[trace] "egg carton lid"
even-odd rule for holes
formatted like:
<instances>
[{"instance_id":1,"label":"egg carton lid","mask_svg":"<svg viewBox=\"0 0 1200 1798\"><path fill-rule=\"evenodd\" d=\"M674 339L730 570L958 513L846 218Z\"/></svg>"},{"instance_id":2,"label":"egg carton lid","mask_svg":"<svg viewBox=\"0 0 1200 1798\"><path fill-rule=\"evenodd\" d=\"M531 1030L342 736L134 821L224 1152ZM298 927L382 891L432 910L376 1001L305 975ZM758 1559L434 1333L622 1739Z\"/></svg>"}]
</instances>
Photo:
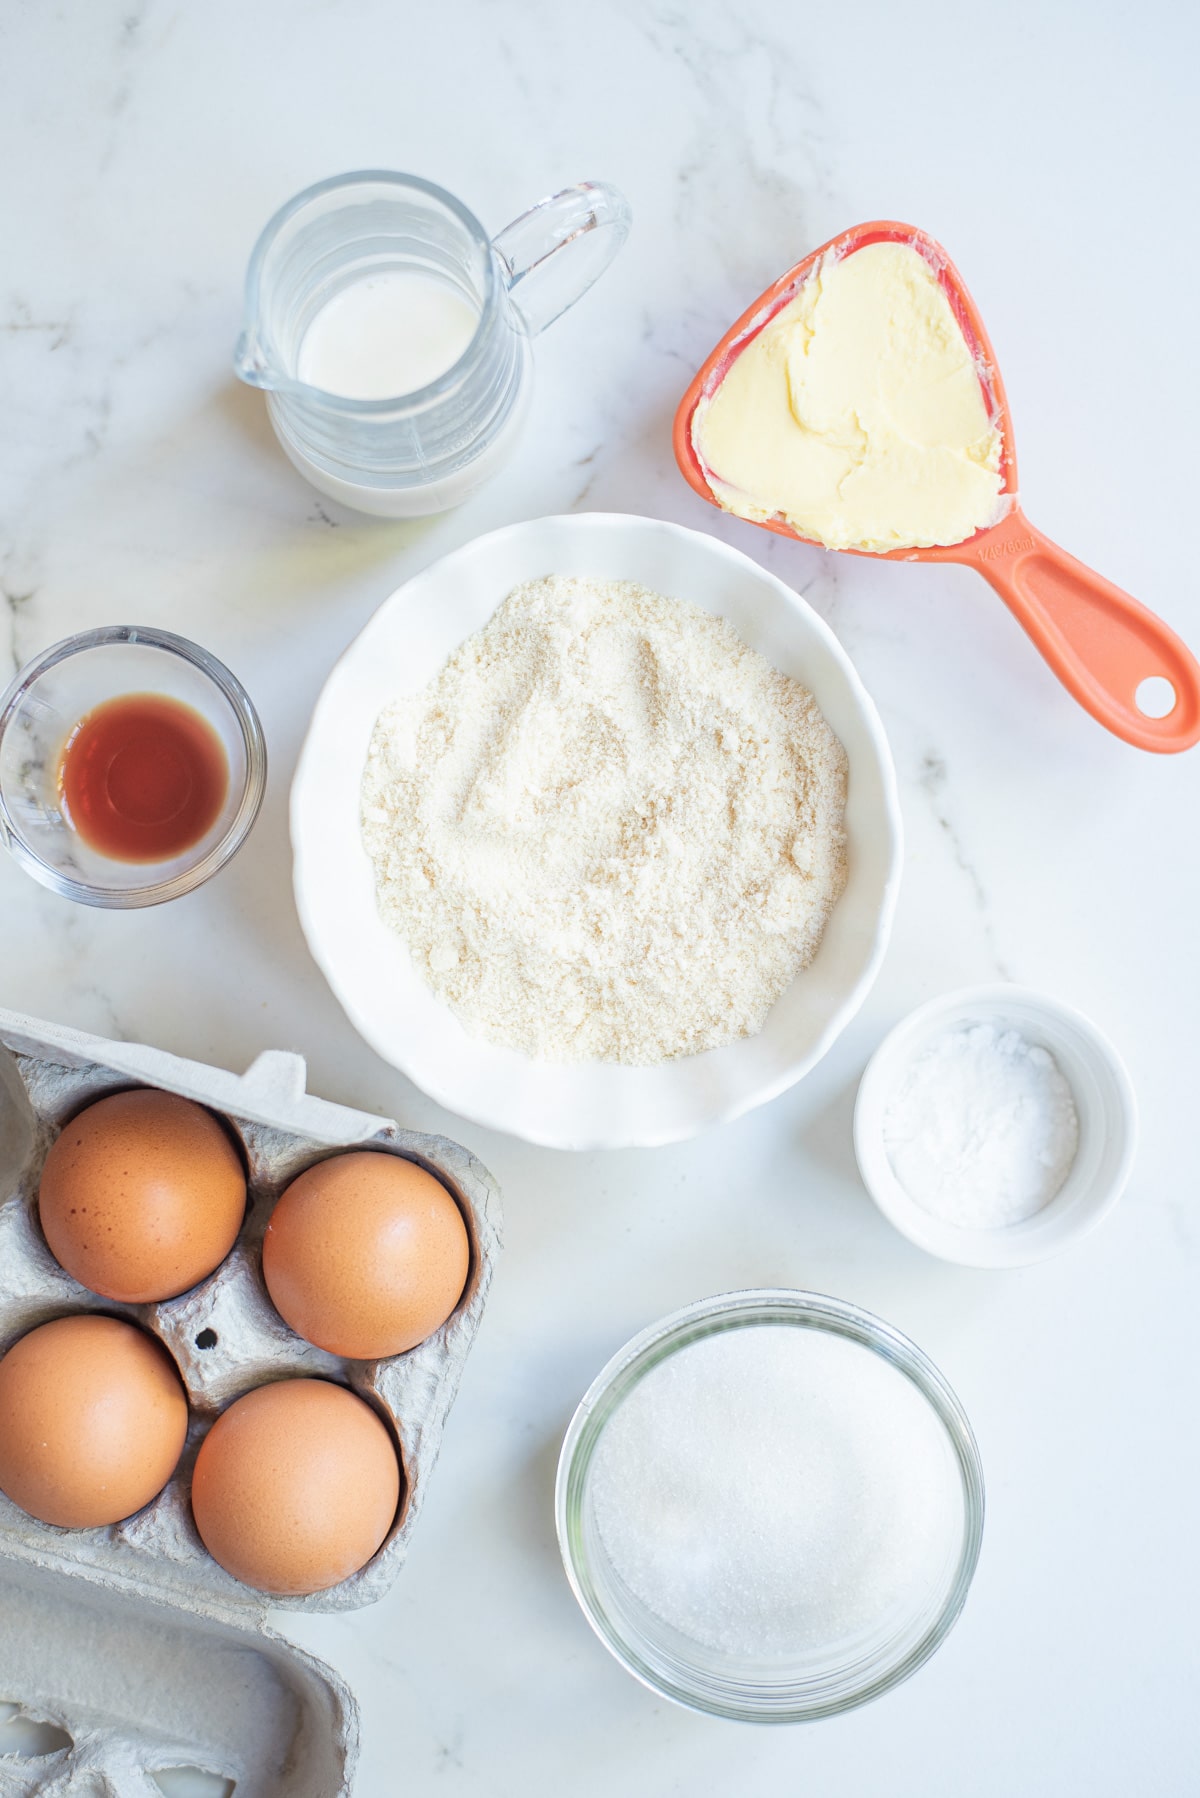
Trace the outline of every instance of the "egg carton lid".
<instances>
[{"instance_id":1,"label":"egg carton lid","mask_svg":"<svg viewBox=\"0 0 1200 1798\"><path fill-rule=\"evenodd\" d=\"M349 1798L359 1749L360 1717L355 1697L338 1672L260 1621L191 1612L88 1566L18 1543L0 1548L0 1711L15 1711L21 1725L48 1725L53 1734L30 1749L7 1749L5 1726L0 1722L0 1798L162 1798L154 1773L182 1769L211 1774L214 1791L233 1791L235 1798Z\"/></svg>"}]
</instances>

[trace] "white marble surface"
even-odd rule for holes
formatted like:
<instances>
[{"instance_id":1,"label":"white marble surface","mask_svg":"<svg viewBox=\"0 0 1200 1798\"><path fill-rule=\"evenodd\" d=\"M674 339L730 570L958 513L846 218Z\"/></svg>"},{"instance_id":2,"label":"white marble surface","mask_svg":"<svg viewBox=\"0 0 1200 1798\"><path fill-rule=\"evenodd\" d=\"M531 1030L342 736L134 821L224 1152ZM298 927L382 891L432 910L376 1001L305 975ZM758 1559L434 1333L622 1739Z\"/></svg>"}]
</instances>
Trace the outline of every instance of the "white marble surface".
<instances>
[{"instance_id":1,"label":"white marble surface","mask_svg":"<svg viewBox=\"0 0 1200 1798\"><path fill-rule=\"evenodd\" d=\"M987 588L967 571L841 562L719 517L688 493L670 459L668 421L692 367L747 299L803 252L856 218L891 214L922 223L950 246L988 320L1009 387L1031 516L1200 642L1195 562L1195 16L1177 0L871 4L471 0L431 8L383 0L38 5L11 0L0 12L0 585L0 651L15 665L66 632L114 620L154 621L195 636L234 666L260 704L273 760L267 807L248 848L208 890L151 914L78 910L0 866L4 1003L240 1068L266 1045L304 1050L314 1091L466 1139L505 1185L509 1246L405 1576L374 1611L294 1628L357 1685L367 1731L359 1793L761 1798L774 1791L937 1798L1194 1791L1194 1753L1184 1728L1197 1678L1197 1074L1200 752L1161 761L1112 741L1065 697ZM455 1124L359 1045L306 955L290 899L285 795L305 720L330 661L406 572L505 520L579 507L650 512L724 534L804 589L855 656L894 742L909 838L894 947L867 1008L815 1075L768 1109L671 1151L567 1157ZM989 1521L976 1588L946 1649L913 1681L864 1711L804 1730L766 1731L703 1720L656 1702L607 1658L578 1615L556 1560L550 1496L557 1443L575 1400L610 1351L651 1317L702 1293L749 1283L804 1284L870 1305L914 1336L944 1368L975 1421L989 1482ZM539 344L539 384L524 444L506 472L464 510L423 525L376 525L317 501L277 452L258 397L229 377L244 262L261 223L293 191L330 172L372 164L418 171L452 188L494 229L540 194L584 175L615 180L633 201L635 235L607 281ZM888 1229L857 1182L849 1138L854 1083L884 1028L929 994L999 975L1047 988L1095 1015L1126 1055L1143 1103L1144 1146L1125 1202L1097 1235L1061 1260L1020 1273L976 1274L929 1260Z\"/></svg>"}]
</instances>

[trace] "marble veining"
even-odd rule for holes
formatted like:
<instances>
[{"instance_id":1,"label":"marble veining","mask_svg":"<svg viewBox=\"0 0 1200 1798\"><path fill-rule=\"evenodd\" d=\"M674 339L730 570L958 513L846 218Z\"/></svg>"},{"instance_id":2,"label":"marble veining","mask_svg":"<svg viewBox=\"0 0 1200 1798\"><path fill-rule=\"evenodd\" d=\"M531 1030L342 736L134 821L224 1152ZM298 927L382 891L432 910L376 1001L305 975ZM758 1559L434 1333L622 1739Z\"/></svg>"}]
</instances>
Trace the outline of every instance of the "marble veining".
<instances>
[{"instance_id":1,"label":"marble veining","mask_svg":"<svg viewBox=\"0 0 1200 1798\"><path fill-rule=\"evenodd\" d=\"M944 834L955 864L960 871L977 908L980 923L991 959L992 970L999 979L1009 981L1016 978L1001 956L997 942L995 925L982 879L974 862L967 853L960 833L951 815L946 793L947 769L944 760L936 753L930 752L924 756L919 777L919 789L927 798L936 823Z\"/></svg>"}]
</instances>

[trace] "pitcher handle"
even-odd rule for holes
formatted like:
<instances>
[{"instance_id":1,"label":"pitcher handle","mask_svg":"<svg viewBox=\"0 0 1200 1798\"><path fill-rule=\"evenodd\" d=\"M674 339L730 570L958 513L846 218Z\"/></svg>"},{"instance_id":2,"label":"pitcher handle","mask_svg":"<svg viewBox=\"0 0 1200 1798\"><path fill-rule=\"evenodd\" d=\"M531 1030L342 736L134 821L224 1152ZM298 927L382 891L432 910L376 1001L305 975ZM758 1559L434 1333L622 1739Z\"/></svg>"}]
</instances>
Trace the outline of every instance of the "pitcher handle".
<instances>
[{"instance_id":1,"label":"pitcher handle","mask_svg":"<svg viewBox=\"0 0 1200 1798\"><path fill-rule=\"evenodd\" d=\"M501 231L492 241L518 322L530 336L537 335L573 305L607 268L627 238L632 214L624 194L607 183L583 182L540 201Z\"/></svg>"}]
</instances>

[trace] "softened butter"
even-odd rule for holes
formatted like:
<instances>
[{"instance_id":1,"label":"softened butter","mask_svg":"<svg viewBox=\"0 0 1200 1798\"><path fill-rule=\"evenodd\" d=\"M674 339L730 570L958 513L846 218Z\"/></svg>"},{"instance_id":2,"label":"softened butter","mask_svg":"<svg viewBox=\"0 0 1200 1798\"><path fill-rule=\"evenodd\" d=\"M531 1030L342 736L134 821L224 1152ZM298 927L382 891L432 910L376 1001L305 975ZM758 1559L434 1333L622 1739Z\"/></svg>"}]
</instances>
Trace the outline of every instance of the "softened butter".
<instances>
[{"instance_id":1,"label":"softened butter","mask_svg":"<svg viewBox=\"0 0 1200 1798\"><path fill-rule=\"evenodd\" d=\"M832 548L874 550L956 544L1002 516L1001 433L991 421L974 357L942 286L925 258L908 243L871 244L836 260L826 257L792 300L736 357L718 387L697 406L692 425L692 442L721 506L757 522L783 517L795 530Z\"/></svg>"}]
</instances>

